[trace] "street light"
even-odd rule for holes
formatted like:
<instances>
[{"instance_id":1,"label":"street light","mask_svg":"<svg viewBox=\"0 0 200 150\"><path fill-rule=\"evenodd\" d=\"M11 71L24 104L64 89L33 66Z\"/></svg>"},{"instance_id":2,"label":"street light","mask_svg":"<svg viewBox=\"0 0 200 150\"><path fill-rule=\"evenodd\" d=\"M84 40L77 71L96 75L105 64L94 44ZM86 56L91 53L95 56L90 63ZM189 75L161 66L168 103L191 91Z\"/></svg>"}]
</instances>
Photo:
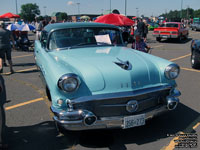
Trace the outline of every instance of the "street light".
<instances>
[{"instance_id":1,"label":"street light","mask_svg":"<svg viewBox=\"0 0 200 150\"><path fill-rule=\"evenodd\" d=\"M46 8L48 7L44 6L43 9L44 7L44 14L46 17Z\"/></svg>"},{"instance_id":2,"label":"street light","mask_svg":"<svg viewBox=\"0 0 200 150\"><path fill-rule=\"evenodd\" d=\"M125 16L126 16L127 4L127 0L125 0Z\"/></svg>"},{"instance_id":3,"label":"street light","mask_svg":"<svg viewBox=\"0 0 200 150\"><path fill-rule=\"evenodd\" d=\"M77 3L78 9L78 15L80 15L80 6L79 8L80 4L81 3Z\"/></svg>"},{"instance_id":4,"label":"street light","mask_svg":"<svg viewBox=\"0 0 200 150\"><path fill-rule=\"evenodd\" d=\"M110 1L110 14L111 12L111 0Z\"/></svg>"},{"instance_id":5,"label":"street light","mask_svg":"<svg viewBox=\"0 0 200 150\"><path fill-rule=\"evenodd\" d=\"M136 10L136 16L139 17L139 11L137 7Z\"/></svg>"},{"instance_id":6,"label":"street light","mask_svg":"<svg viewBox=\"0 0 200 150\"><path fill-rule=\"evenodd\" d=\"M18 14L18 11L17 0L15 0L16 6L16 14Z\"/></svg>"},{"instance_id":7,"label":"street light","mask_svg":"<svg viewBox=\"0 0 200 150\"><path fill-rule=\"evenodd\" d=\"M182 12L183 0L181 0L181 9L180 18L182 18Z\"/></svg>"}]
</instances>

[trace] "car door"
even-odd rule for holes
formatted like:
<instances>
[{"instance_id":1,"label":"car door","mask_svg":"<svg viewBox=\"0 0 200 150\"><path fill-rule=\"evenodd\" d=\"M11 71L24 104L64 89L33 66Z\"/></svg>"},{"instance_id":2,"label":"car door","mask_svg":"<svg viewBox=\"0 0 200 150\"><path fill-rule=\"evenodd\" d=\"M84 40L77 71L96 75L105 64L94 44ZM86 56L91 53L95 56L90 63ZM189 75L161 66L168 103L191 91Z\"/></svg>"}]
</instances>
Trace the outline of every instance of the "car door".
<instances>
[{"instance_id":1,"label":"car door","mask_svg":"<svg viewBox=\"0 0 200 150\"><path fill-rule=\"evenodd\" d=\"M47 33L46 31L42 31L40 38L40 39L35 42L35 49L34 54L35 52L35 57L36 63L40 72L42 76L40 77L43 77L46 73L45 68L44 66L46 62L47 64L47 59L46 61L48 53L48 52L46 48L47 38Z\"/></svg>"}]
</instances>

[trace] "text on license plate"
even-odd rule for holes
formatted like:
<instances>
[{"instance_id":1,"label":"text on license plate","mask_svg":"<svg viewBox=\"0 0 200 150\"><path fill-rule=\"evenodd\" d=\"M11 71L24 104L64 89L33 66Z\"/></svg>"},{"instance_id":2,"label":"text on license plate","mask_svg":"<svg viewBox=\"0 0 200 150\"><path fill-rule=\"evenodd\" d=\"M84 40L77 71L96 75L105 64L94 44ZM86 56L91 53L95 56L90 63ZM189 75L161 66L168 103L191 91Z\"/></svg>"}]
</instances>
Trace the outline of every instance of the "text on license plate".
<instances>
[{"instance_id":1,"label":"text on license plate","mask_svg":"<svg viewBox=\"0 0 200 150\"><path fill-rule=\"evenodd\" d=\"M133 127L145 125L145 114L139 114L141 115L136 115L132 116L124 117L124 124L123 129L132 128Z\"/></svg>"}]
</instances>

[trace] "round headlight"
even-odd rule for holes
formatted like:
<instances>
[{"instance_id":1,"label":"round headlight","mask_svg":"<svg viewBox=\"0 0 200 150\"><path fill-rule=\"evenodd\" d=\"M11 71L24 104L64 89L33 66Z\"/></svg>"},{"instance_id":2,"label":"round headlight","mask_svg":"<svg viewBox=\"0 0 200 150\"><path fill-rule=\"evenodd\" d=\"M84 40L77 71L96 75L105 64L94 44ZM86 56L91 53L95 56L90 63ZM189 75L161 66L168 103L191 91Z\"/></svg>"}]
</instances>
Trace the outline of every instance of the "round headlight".
<instances>
[{"instance_id":1,"label":"round headlight","mask_svg":"<svg viewBox=\"0 0 200 150\"><path fill-rule=\"evenodd\" d=\"M58 81L58 87L64 91L67 92L72 92L78 89L78 88L80 84L80 80L78 76L74 74L66 74L62 76Z\"/></svg>"},{"instance_id":2,"label":"round headlight","mask_svg":"<svg viewBox=\"0 0 200 150\"><path fill-rule=\"evenodd\" d=\"M180 71L180 67L176 64L170 64L170 65L166 67L165 72L165 76L169 79L176 79L178 76Z\"/></svg>"}]
</instances>

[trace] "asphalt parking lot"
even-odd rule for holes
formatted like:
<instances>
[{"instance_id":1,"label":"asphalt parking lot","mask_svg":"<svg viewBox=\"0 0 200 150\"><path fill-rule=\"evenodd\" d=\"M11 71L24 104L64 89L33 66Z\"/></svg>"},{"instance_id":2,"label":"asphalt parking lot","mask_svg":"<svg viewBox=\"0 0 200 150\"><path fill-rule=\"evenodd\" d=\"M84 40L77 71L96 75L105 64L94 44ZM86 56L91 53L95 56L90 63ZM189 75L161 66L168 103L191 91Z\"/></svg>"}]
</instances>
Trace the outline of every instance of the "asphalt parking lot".
<instances>
[{"instance_id":1,"label":"asphalt parking lot","mask_svg":"<svg viewBox=\"0 0 200 150\"><path fill-rule=\"evenodd\" d=\"M152 36L152 32L149 33L148 38L148 43L152 48L152 54L175 62L181 67L181 72L179 77L177 80L178 88L182 94L180 98L181 103L179 104L177 109L147 122L146 124L147 125L125 130L118 129L112 130L101 130L85 131L74 134L69 140L68 135L59 134L56 129L52 118L52 114L49 109L50 104L45 94L45 90L39 77L39 73L36 68L33 53L34 52L12 51L15 74L10 75L6 73L9 72L9 68L5 66L3 77L5 81L6 89L6 102L4 106L6 114L6 127L7 125L6 135L7 141L9 145L9 149L14 150L61 150L65 149L80 150L104 149L117 150L170 150L175 148L175 141L183 135L191 133L194 136L198 136L198 147L193 149L200 149L200 97L199 93L200 85L200 70L191 69L190 58L190 45L192 39L200 39L200 32L190 31L189 39L182 42L163 40L161 42L157 42Z\"/></svg>"}]
</instances>

